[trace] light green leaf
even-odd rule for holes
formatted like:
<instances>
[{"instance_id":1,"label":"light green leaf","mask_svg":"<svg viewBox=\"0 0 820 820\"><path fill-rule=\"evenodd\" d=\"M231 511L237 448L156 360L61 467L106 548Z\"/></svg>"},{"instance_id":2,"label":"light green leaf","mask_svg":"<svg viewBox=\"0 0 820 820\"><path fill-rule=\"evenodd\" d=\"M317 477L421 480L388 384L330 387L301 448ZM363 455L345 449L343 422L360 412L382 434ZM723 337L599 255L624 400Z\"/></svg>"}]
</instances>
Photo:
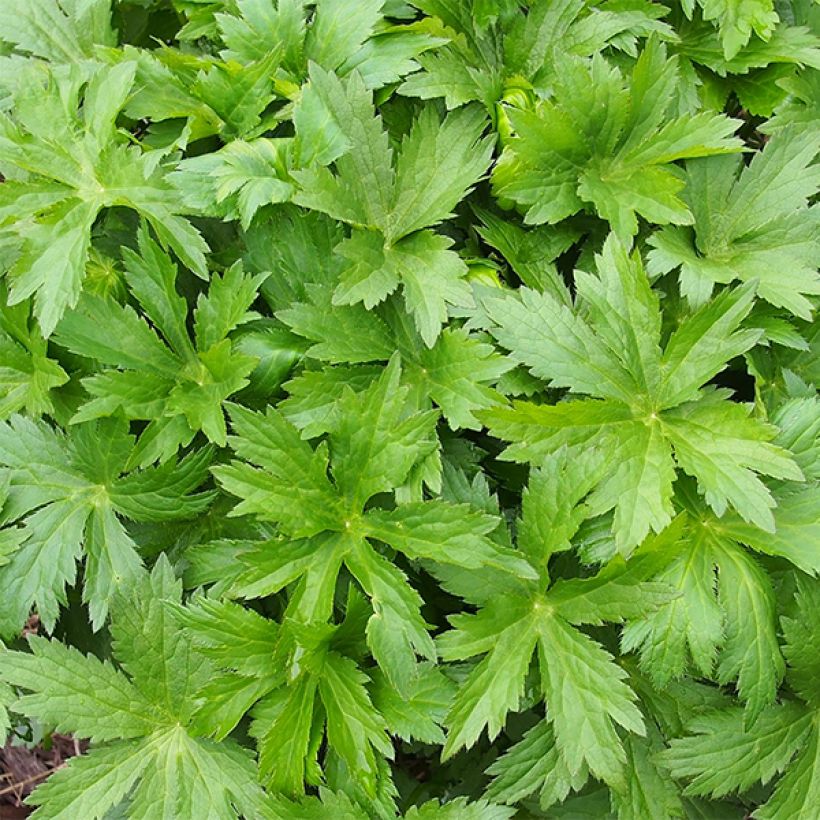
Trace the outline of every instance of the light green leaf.
<instances>
[{"instance_id":1,"label":"light green leaf","mask_svg":"<svg viewBox=\"0 0 820 820\"><path fill-rule=\"evenodd\" d=\"M611 655L598 644L560 619L548 616L540 619L538 626L538 642L542 685L555 735L555 740L570 773L576 776L585 765L591 772L616 788L624 785L626 755L621 741L615 729L616 724L632 732L645 734L643 719L635 704L637 697L625 682L626 672L617 665Z\"/></svg>"},{"instance_id":2,"label":"light green leaf","mask_svg":"<svg viewBox=\"0 0 820 820\"><path fill-rule=\"evenodd\" d=\"M788 702L767 708L751 727L745 725L743 710L738 708L712 712L694 720L688 728L695 734L671 740L670 749L661 755L663 762L668 765L674 777L691 780L686 789L687 794L721 797L736 790L744 791L757 781L766 783L787 767L797 751L811 741L811 715L796 704Z\"/></svg>"},{"instance_id":3,"label":"light green leaf","mask_svg":"<svg viewBox=\"0 0 820 820\"><path fill-rule=\"evenodd\" d=\"M390 243L417 230L434 225L450 216L453 208L471 189L488 167L492 148L491 140L480 136L486 125L486 118L478 107L464 108L452 113L441 123L434 107L425 107L402 142L396 167L396 182L389 229L384 232Z\"/></svg>"},{"instance_id":4,"label":"light green leaf","mask_svg":"<svg viewBox=\"0 0 820 820\"><path fill-rule=\"evenodd\" d=\"M682 405L664 416L664 430L674 448L676 461L685 472L696 477L707 502L719 517L730 504L746 520L767 531L775 531L774 519L771 511L775 504L770 492L756 473L799 481L804 477L788 452L769 442L775 432L772 428L750 417L750 407L721 401L716 393L699 402Z\"/></svg>"},{"instance_id":5,"label":"light green leaf","mask_svg":"<svg viewBox=\"0 0 820 820\"><path fill-rule=\"evenodd\" d=\"M489 653L477 664L458 693L447 717L448 736L441 755L446 760L460 749L474 744L486 726L490 740L495 738L505 723L508 712L517 710L524 693L524 681L538 638L533 620L519 611L516 619L510 619L509 624L497 623L488 636L487 645L466 651L455 643L458 638L446 633L440 647L440 653L445 660L460 658L481 652ZM467 616L460 616L458 621L452 621L458 629L467 624Z\"/></svg>"},{"instance_id":6,"label":"light green leaf","mask_svg":"<svg viewBox=\"0 0 820 820\"><path fill-rule=\"evenodd\" d=\"M384 542L414 559L424 558L441 563L449 563L475 569L486 566L504 569L526 578L535 578L535 573L527 562L510 551L501 549L486 536L498 526L498 519L476 511L466 504L451 504L442 500L431 500L404 504L391 511L376 510L365 513L362 524L367 535Z\"/></svg>"},{"instance_id":7,"label":"light green leaf","mask_svg":"<svg viewBox=\"0 0 820 820\"><path fill-rule=\"evenodd\" d=\"M13 705L13 709L23 714L36 716L54 726L57 731L74 731L99 743L116 738L140 737L153 731L162 722L153 704L119 671L109 664L101 662L94 655L82 655L78 650L38 636L30 636L29 641L30 652L8 652L3 654L3 680L24 689L33 690L32 694L24 695Z\"/></svg>"},{"instance_id":8,"label":"light green leaf","mask_svg":"<svg viewBox=\"0 0 820 820\"><path fill-rule=\"evenodd\" d=\"M584 786L588 778L588 770L584 765L575 776L570 771L563 756L556 745L553 729L548 720L542 720L527 732L521 741L512 746L487 769L487 773L493 775L494 779L487 791L488 797L511 805L518 802L537 790L540 807L545 810L557 803L562 802L571 791L578 791Z\"/></svg>"},{"instance_id":9,"label":"light green leaf","mask_svg":"<svg viewBox=\"0 0 820 820\"><path fill-rule=\"evenodd\" d=\"M335 494L327 476L327 456L323 449L314 450L299 435L298 431L271 406L263 415L237 405L229 408L235 435L228 439L235 452L249 463L235 461L229 465L214 467L213 473L223 488L242 499L234 511L235 515L254 512L283 526L288 533L296 537L316 533L333 526L337 520ZM292 504L296 494L302 500L298 509ZM313 510L311 514L305 515L306 510Z\"/></svg>"},{"instance_id":10,"label":"light green leaf","mask_svg":"<svg viewBox=\"0 0 820 820\"><path fill-rule=\"evenodd\" d=\"M441 728L455 692L455 685L436 667L428 663L424 663L419 666L416 677L412 682L405 697L401 696L381 672L374 674L373 704L383 716L390 732L408 741L415 740L431 744L444 744L445 736Z\"/></svg>"}]
</instances>

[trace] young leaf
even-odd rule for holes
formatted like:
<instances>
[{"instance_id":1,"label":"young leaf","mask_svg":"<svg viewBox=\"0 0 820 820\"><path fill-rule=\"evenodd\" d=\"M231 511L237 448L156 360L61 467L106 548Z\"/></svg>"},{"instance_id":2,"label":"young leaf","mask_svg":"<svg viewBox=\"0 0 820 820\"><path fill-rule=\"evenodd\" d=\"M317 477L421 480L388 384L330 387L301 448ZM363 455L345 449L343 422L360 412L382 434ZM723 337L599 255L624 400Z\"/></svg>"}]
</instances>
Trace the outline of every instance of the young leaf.
<instances>
[{"instance_id":1,"label":"young leaf","mask_svg":"<svg viewBox=\"0 0 820 820\"><path fill-rule=\"evenodd\" d=\"M200 276L206 276L205 243L199 233L179 214L182 205L161 172L151 168L141 150L128 142L116 128L116 120L133 82L137 64L125 61L110 68L99 68L89 80L79 64L69 72L37 70L32 64L15 99L17 120L0 114L0 162L26 173L25 181L13 181L13 200L0 200L0 223L20 241L20 252L10 271L9 304L15 304L34 295L34 313L46 338L50 335L65 311L77 303L85 275L85 267L91 244L91 228L101 209L117 206L132 208L149 220L163 243L171 247L184 263ZM38 196L45 188L47 197Z\"/></svg>"},{"instance_id":2,"label":"young leaf","mask_svg":"<svg viewBox=\"0 0 820 820\"><path fill-rule=\"evenodd\" d=\"M422 601L403 573L374 548L381 541L411 558L424 557L461 566L495 565L523 575L533 574L527 563L500 549L485 536L496 524L490 517L440 501L426 501L389 510L367 502L402 485L413 467L434 450L435 413L424 412L407 413L407 388L400 386L400 367L394 358L377 381L359 395L348 389L338 403L339 415L325 443L314 450L290 423L272 409L265 416L238 408L231 413L236 435L230 439L236 453L248 461L212 468L221 486L242 499L235 512L252 512L276 523L290 543L283 550L260 549L247 555L249 573L237 583L235 593L255 596L272 593L302 578L290 606L294 615L304 621L325 620L333 609L335 577L344 563L370 598L374 609L367 628L368 643L385 676L404 692L416 676L415 654L432 658L433 645L419 611ZM294 507L294 493L301 503Z\"/></svg>"},{"instance_id":3,"label":"young leaf","mask_svg":"<svg viewBox=\"0 0 820 820\"><path fill-rule=\"evenodd\" d=\"M814 133L784 129L745 167L734 158L712 158L687 165L687 187L683 193L695 217L692 228L668 227L654 234L649 241L653 247L648 256L648 270L651 275L663 274L680 267L681 288L692 305L699 306L710 297L714 283L745 282L755 280L760 297L805 319L810 319L812 310L811 296L820 294L820 283L816 271L820 260L815 239L818 232L817 212L807 205L820 186L820 166L812 164L820 145Z\"/></svg>"},{"instance_id":4,"label":"young leaf","mask_svg":"<svg viewBox=\"0 0 820 820\"><path fill-rule=\"evenodd\" d=\"M702 387L728 359L754 345L758 332L738 329L753 303L750 287L725 292L681 323L661 351L660 308L637 255L631 256L612 234L596 260L598 276L577 273L578 298L575 311L546 294L523 289L521 298L506 297L486 300L487 311L496 324L492 332L517 361L529 367L533 375L588 398L560 402L553 406L518 402L511 408L492 409L481 414L496 435L513 443L506 452L509 458L536 463L565 444L580 452L597 446L612 454L607 474L588 503L598 513L615 507L613 530L620 550L628 552L651 531L659 532L672 520L672 489L676 466L697 479L699 488L718 517L731 505L746 520L768 531L774 531L774 498L756 474L800 480L803 475L785 450L770 443L776 432L771 426L749 416L751 408L727 401L725 392Z\"/></svg>"},{"instance_id":5,"label":"young leaf","mask_svg":"<svg viewBox=\"0 0 820 820\"><path fill-rule=\"evenodd\" d=\"M96 746L88 756L75 757L29 798L42 819L76 815L98 820L129 797L129 816L147 818L157 811L167 818L257 816L264 799L251 758L232 741L213 742L190 730L190 692L209 670L191 665L190 651L178 631L161 620L162 598L179 598L180 588L174 581L169 564L163 558L148 578L145 574L116 606L113 623L115 652L125 672L40 637L30 638L31 652L3 652L2 679L32 692L16 701L14 708L23 714L93 738Z\"/></svg>"},{"instance_id":6,"label":"young leaf","mask_svg":"<svg viewBox=\"0 0 820 820\"><path fill-rule=\"evenodd\" d=\"M553 99L542 100L533 111L509 110L515 132L493 172L494 191L520 206L529 224L556 223L589 206L610 223L614 232L625 240L638 232L637 214L656 224L692 224L692 214L678 195L684 186L671 163L677 159L735 152L742 146L732 135L738 123L723 116L702 112L692 117L671 117L673 97L678 80L677 61L667 58L665 46L656 39L650 39L637 61L629 80L598 53L589 61L578 58L563 58L555 80Z\"/></svg>"},{"instance_id":7,"label":"young leaf","mask_svg":"<svg viewBox=\"0 0 820 820\"><path fill-rule=\"evenodd\" d=\"M476 108L450 114L442 124L433 109L424 109L400 147L395 164L393 152L361 78L355 73L345 82L315 66L311 70L311 92L341 137L342 153L334 158L335 172L318 165L292 172L300 188L294 199L299 204L322 212L353 225L353 234L336 249L347 261L333 299L336 304L364 303L368 308L380 303L402 283L405 304L427 346L432 347L448 314L448 305L471 305L470 291L463 280L467 267L451 249L452 241L428 229L446 217L486 170L491 152L491 140L481 137L486 120Z\"/></svg>"},{"instance_id":8,"label":"young leaf","mask_svg":"<svg viewBox=\"0 0 820 820\"><path fill-rule=\"evenodd\" d=\"M192 341L186 325L188 310L186 302L176 291L177 267L150 236L144 225L139 232L139 253L125 251L126 278L143 311L153 324L153 328L129 306L84 293L76 309L66 314L55 335L59 343L75 353L93 359L106 366L84 380L84 386L92 398L77 411L74 422L114 415L148 421L129 463L142 466L171 457L201 430L210 441L224 446L226 437L223 402L246 385L257 360L238 351L229 334L258 315L249 310L264 276L247 276L238 263L211 280L207 294L200 295L194 314L194 337Z\"/></svg>"},{"instance_id":9,"label":"young leaf","mask_svg":"<svg viewBox=\"0 0 820 820\"><path fill-rule=\"evenodd\" d=\"M11 635L22 627L34 603L47 630L53 630L61 605L66 603L65 587L76 580L77 561L86 556L83 594L94 628L100 628L106 617L113 593L124 590L137 580L142 562L135 543L122 519L159 522L194 517L210 504L212 493L196 491L206 477L210 454L207 448L158 468L128 472L126 466L135 442L123 424L113 420L75 425L67 436L42 423L14 415L9 422L0 422L0 463L10 475L8 500L3 508L3 523L11 528L18 522L22 527L19 540L0 576L0 632Z\"/></svg>"}]
</instances>

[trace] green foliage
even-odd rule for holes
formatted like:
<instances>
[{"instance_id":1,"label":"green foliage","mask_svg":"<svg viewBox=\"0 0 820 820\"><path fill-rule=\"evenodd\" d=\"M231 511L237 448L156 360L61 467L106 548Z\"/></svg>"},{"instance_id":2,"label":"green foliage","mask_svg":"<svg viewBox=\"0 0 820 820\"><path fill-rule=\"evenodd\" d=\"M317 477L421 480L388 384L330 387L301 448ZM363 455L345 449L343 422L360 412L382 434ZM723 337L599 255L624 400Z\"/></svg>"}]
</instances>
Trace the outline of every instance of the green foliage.
<instances>
[{"instance_id":1,"label":"green foliage","mask_svg":"<svg viewBox=\"0 0 820 820\"><path fill-rule=\"evenodd\" d=\"M635 0L3 0L0 20L0 740L25 744L59 731L89 740L89 749L49 776L28 798L35 819L500 820L515 818L815 820L820 810L820 336L813 320L818 301L820 48L817 7L808 0L693 0L665 5Z\"/></svg>"},{"instance_id":2,"label":"green foliage","mask_svg":"<svg viewBox=\"0 0 820 820\"><path fill-rule=\"evenodd\" d=\"M174 580L171 565L163 558L158 561L150 577L140 574L116 605L110 626L117 667L54 641L35 636L28 641L31 652L4 652L3 679L27 692L14 705L15 711L89 738L96 744L92 754L76 758L39 790L34 800L40 817L79 816L97 819L127 798L130 816L226 817L234 814L232 807L254 817L266 800L256 780L252 756L231 741L212 742L192 727L191 711L194 695L208 677L208 666L194 658L191 646L165 612L165 600L180 599L181 585Z\"/></svg>"},{"instance_id":3,"label":"green foliage","mask_svg":"<svg viewBox=\"0 0 820 820\"><path fill-rule=\"evenodd\" d=\"M193 312L193 339L188 329L188 305L176 290L177 266L150 237L144 224L138 232L138 250L123 249L126 282L143 316L138 315L132 307L91 294L83 294L76 308L67 314L58 327L55 341L77 355L88 357L105 366L82 382L92 400L82 404L72 418L72 423L113 416L147 421L136 449L129 454L129 463L143 466L157 459L164 461L190 442L198 431L202 431L211 443L226 445L226 428L222 404L245 385L258 360L237 350L228 334L259 315L249 310L264 276L245 276L239 263L211 278L207 292L200 294Z\"/></svg>"},{"instance_id":4,"label":"green foliage","mask_svg":"<svg viewBox=\"0 0 820 820\"><path fill-rule=\"evenodd\" d=\"M498 196L510 200L520 207L528 224L556 223L586 208L606 220L623 239L634 235L638 229L637 214L653 224L691 224L694 217L678 195L683 186L673 162L685 158L710 156L739 150L743 145L732 135L738 124L714 112L674 112L679 73L675 59L667 59L665 47L656 39L650 39L633 67L628 80L598 52L591 61L570 56L556 63L553 93L529 111L511 108L509 114L515 132L493 172L494 188Z\"/></svg>"}]
</instances>

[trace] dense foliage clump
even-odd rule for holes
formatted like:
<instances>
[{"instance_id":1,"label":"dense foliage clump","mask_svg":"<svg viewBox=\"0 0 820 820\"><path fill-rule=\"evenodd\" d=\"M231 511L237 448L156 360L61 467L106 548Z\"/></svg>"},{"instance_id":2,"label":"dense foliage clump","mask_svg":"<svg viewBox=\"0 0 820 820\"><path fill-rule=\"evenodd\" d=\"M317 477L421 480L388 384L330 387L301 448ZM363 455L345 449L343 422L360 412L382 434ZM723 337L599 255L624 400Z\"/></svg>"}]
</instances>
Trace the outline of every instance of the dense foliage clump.
<instances>
[{"instance_id":1,"label":"dense foliage clump","mask_svg":"<svg viewBox=\"0 0 820 820\"><path fill-rule=\"evenodd\" d=\"M551 818L817 820L820 810L820 424L817 326L820 249L820 11L810 0L178 0L0 0L0 637L0 735L26 744L60 731L91 742L29 797L36 818L249 818L440 818L456 820Z\"/></svg>"}]
</instances>

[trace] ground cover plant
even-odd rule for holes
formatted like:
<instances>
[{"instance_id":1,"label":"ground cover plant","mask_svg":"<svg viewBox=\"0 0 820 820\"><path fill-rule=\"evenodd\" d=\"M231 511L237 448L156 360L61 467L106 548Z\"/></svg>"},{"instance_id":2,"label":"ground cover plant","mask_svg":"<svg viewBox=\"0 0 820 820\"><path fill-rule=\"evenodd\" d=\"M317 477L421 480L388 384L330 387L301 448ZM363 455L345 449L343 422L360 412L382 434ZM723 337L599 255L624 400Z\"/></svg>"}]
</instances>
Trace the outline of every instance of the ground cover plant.
<instances>
[{"instance_id":1,"label":"ground cover plant","mask_svg":"<svg viewBox=\"0 0 820 820\"><path fill-rule=\"evenodd\" d=\"M0 0L0 739L16 749L59 749L31 779L27 803L38 820L265 818L503 820L507 818L814 820L820 815L820 431L817 307L820 257L820 8L809 0L256 0Z\"/></svg>"}]
</instances>

